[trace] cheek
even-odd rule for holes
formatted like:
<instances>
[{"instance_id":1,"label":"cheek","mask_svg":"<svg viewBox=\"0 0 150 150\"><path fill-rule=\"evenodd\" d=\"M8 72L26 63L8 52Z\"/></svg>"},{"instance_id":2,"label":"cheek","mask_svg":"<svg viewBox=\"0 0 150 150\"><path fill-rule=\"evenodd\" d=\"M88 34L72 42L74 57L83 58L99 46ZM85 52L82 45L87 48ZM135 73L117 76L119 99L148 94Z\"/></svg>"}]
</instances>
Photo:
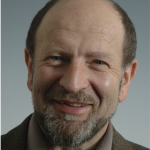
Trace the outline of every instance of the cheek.
<instances>
[{"instance_id":1,"label":"cheek","mask_svg":"<svg viewBox=\"0 0 150 150\"><path fill-rule=\"evenodd\" d=\"M115 76L114 76L110 74L102 73L100 74L98 75L100 76L95 76L94 80L92 82L91 80L92 84L92 85L97 94L99 98L99 104L98 113L102 115L106 115L106 114L110 115L115 109L118 101L119 89L120 79Z\"/></svg>"},{"instance_id":2,"label":"cheek","mask_svg":"<svg viewBox=\"0 0 150 150\"><path fill-rule=\"evenodd\" d=\"M46 94L51 87L52 86L59 80L60 75L61 74L52 68L47 66L45 66L40 68L36 70L35 71L33 77L33 86L32 91L34 106L36 109L43 113L46 111L47 105L46 98Z\"/></svg>"},{"instance_id":3,"label":"cheek","mask_svg":"<svg viewBox=\"0 0 150 150\"><path fill-rule=\"evenodd\" d=\"M115 77L117 76L110 75L106 73L100 73L99 75L94 77L93 80L94 81L91 81L93 86L96 90L99 95L100 95L102 99L108 99L108 97L110 97L116 93L118 93L119 89L119 85L120 81L119 78Z\"/></svg>"}]
</instances>

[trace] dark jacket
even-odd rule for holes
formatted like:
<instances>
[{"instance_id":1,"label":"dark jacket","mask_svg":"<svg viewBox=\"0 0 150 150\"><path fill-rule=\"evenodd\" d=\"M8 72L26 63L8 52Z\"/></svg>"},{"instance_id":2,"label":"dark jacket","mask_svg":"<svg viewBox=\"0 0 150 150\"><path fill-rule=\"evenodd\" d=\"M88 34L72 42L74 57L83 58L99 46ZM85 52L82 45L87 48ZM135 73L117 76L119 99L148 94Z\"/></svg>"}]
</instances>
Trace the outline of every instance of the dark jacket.
<instances>
[{"instance_id":1,"label":"dark jacket","mask_svg":"<svg viewBox=\"0 0 150 150\"><path fill-rule=\"evenodd\" d=\"M32 115L30 115L18 126L10 131L6 134L1 136L1 146L2 150L26 150L27 137L29 122L31 118ZM146 148L141 146L134 143L130 142L126 140L114 129L113 130L113 137L112 150L149 150Z\"/></svg>"}]
</instances>

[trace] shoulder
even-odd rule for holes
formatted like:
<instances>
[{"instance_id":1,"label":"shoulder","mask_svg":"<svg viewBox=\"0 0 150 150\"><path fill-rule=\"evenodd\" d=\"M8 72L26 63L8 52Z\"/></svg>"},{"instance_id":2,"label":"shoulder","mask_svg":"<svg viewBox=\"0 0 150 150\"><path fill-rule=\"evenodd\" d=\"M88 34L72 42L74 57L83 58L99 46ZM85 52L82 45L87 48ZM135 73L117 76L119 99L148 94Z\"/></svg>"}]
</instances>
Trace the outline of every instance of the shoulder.
<instances>
[{"instance_id":1,"label":"shoulder","mask_svg":"<svg viewBox=\"0 0 150 150\"><path fill-rule=\"evenodd\" d=\"M113 128L113 137L112 150L149 150L149 149L137 144L131 142L125 139Z\"/></svg>"},{"instance_id":2,"label":"shoulder","mask_svg":"<svg viewBox=\"0 0 150 150\"><path fill-rule=\"evenodd\" d=\"M12 150L10 149L14 150L14 149L16 150L22 148L20 147L24 147L25 149L26 145L27 135L29 122L31 118L32 115L31 115L27 117L21 124L10 131L6 134L1 136L1 146L3 150Z\"/></svg>"}]
</instances>

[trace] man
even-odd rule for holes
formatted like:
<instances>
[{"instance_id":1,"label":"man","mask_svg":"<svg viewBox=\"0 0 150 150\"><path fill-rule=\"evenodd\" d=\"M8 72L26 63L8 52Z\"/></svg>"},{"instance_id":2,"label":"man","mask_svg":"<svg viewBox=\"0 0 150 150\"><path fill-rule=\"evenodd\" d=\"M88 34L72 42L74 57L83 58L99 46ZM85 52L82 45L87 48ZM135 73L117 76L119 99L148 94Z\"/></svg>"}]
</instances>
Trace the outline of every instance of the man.
<instances>
[{"instance_id":1,"label":"man","mask_svg":"<svg viewBox=\"0 0 150 150\"><path fill-rule=\"evenodd\" d=\"M28 70L28 79L27 84L29 89L32 93L34 108L34 114L29 116L22 124L2 137L2 149L25 149L29 150L36 149L50 149L59 150L63 149L68 150L72 149L91 150L135 150L143 150L148 149L125 140L113 127L110 120L115 112L118 102L121 103L126 98L131 80L134 78L137 66L137 61L135 60L136 42L136 34L132 23L125 12L116 4L110 1L106 0L52 0L36 15L29 30L26 42L25 56L25 60Z\"/></svg>"}]
</instances>

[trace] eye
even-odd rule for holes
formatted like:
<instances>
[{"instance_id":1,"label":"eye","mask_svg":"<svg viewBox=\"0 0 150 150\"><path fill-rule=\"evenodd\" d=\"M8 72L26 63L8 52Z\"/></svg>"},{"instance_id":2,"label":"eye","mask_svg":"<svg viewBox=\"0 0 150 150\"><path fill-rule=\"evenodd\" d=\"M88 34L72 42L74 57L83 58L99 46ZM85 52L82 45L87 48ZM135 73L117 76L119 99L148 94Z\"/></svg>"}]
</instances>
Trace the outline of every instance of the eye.
<instances>
[{"instance_id":1,"label":"eye","mask_svg":"<svg viewBox=\"0 0 150 150\"><path fill-rule=\"evenodd\" d=\"M102 61L97 60L93 62L100 65L105 65L106 63Z\"/></svg>"},{"instance_id":2,"label":"eye","mask_svg":"<svg viewBox=\"0 0 150 150\"><path fill-rule=\"evenodd\" d=\"M55 62L60 61L65 61L65 59L63 57L59 56L51 56L47 58L46 57L46 61L57 61Z\"/></svg>"},{"instance_id":3,"label":"eye","mask_svg":"<svg viewBox=\"0 0 150 150\"><path fill-rule=\"evenodd\" d=\"M59 56L50 56L52 57L48 57L54 60L61 60L63 59Z\"/></svg>"},{"instance_id":4,"label":"eye","mask_svg":"<svg viewBox=\"0 0 150 150\"><path fill-rule=\"evenodd\" d=\"M94 60L92 61L90 66L94 69L99 70L101 70L105 68L105 69L109 67L107 63L103 61L99 60Z\"/></svg>"},{"instance_id":5,"label":"eye","mask_svg":"<svg viewBox=\"0 0 150 150\"><path fill-rule=\"evenodd\" d=\"M65 64L66 63L66 59L64 57L60 56L50 56L46 58L45 61L46 61L48 65L55 66L61 66Z\"/></svg>"}]
</instances>

